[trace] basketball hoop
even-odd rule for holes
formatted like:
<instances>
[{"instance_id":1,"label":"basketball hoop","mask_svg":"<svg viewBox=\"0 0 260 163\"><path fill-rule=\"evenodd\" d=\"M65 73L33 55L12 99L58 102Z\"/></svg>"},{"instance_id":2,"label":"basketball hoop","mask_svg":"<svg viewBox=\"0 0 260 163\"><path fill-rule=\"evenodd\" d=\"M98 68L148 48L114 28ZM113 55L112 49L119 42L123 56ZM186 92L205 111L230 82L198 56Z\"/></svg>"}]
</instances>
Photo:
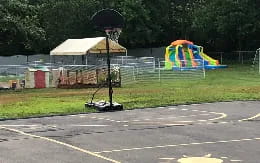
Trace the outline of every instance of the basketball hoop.
<instances>
[{"instance_id":1,"label":"basketball hoop","mask_svg":"<svg viewBox=\"0 0 260 163\"><path fill-rule=\"evenodd\" d=\"M112 87L110 66L110 55L109 51L110 47L109 43L109 39L118 43L118 40L121 33L124 22L123 16L120 13L113 9L103 9L94 14L91 19L95 26L100 30L101 30L105 31L106 35L106 40L107 60L107 64L108 74L107 78L109 90L109 103L105 102L99 102L93 103L91 99L91 103L87 103L84 105L97 108L99 110L105 111L112 110L121 110L123 109L123 105L117 103L112 101L112 96L113 92Z\"/></svg>"},{"instance_id":2,"label":"basketball hoop","mask_svg":"<svg viewBox=\"0 0 260 163\"><path fill-rule=\"evenodd\" d=\"M111 39L112 41L116 41L114 42L118 43L118 40L120 35L122 31L122 29L120 28L115 28L111 29L105 29L106 34L110 40Z\"/></svg>"}]
</instances>

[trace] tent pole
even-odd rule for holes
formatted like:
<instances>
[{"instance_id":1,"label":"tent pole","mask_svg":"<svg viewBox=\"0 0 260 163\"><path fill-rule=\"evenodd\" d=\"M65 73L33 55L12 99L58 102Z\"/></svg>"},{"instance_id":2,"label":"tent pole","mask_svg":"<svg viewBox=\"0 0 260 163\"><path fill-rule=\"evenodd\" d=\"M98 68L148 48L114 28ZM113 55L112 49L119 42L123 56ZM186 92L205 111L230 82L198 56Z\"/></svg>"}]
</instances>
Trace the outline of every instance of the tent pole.
<instances>
[{"instance_id":1,"label":"tent pole","mask_svg":"<svg viewBox=\"0 0 260 163\"><path fill-rule=\"evenodd\" d=\"M89 51L88 51L85 56L85 65L88 65L88 61L87 56L89 55Z\"/></svg>"}]
</instances>

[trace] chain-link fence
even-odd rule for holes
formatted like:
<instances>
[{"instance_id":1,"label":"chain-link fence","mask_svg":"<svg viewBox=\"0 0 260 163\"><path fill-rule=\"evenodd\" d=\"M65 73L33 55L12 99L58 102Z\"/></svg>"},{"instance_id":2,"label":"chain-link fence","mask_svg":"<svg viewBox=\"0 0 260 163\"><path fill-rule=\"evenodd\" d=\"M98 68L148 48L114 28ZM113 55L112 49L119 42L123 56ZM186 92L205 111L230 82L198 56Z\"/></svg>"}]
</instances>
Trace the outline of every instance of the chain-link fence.
<instances>
[{"instance_id":1,"label":"chain-link fence","mask_svg":"<svg viewBox=\"0 0 260 163\"><path fill-rule=\"evenodd\" d=\"M255 52L255 55L252 63L252 67L251 67L253 71L258 72L259 76L260 74L260 48L256 50L258 51Z\"/></svg>"},{"instance_id":2,"label":"chain-link fence","mask_svg":"<svg viewBox=\"0 0 260 163\"><path fill-rule=\"evenodd\" d=\"M252 64L253 61L255 56L255 51L235 51L231 52L207 52L206 54L213 58L217 60L222 64Z\"/></svg>"},{"instance_id":3,"label":"chain-link fence","mask_svg":"<svg viewBox=\"0 0 260 163\"><path fill-rule=\"evenodd\" d=\"M65 65L61 63L44 63L41 61L36 61L29 63L26 65L0 65L0 79L1 85L9 85L9 87L14 87L19 88L23 87L28 88L32 88L36 87L37 83L42 81L37 80L46 80L42 87L47 87L74 88L94 87L107 86L107 71L106 58L95 58L95 61L88 61L97 64L89 65ZM186 69L186 67L180 67L179 69L171 70L166 70L165 67L163 58L145 57L139 57L139 58L128 56L119 56L111 58L111 68L112 82L114 86L119 86L132 83L141 82L162 82L167 80L188 79L200 79L205 77L205 69L200 66L190 69ZM37 71L44 71L46 76L39 78L38 76Z\"/></svg>"},{"instance_id":4,"label":"chain-link fence","mask_svg":"<svg viewBox=\"0 0 260 163\"><path fill-rule=\"evenodd\" d=\"M197 60L193 62L198 62L197 67L176 67L170 70L166 69L165 66L165 62L163 58L140 58L138 63L131 63L124 65L120 65L119 64L120 68L122 83L124 84L136 82L161 82L178 80L183 79L188 79L190 80L195 79L193 80L201 79L205 78L205 70L203 66L201 65L202 61ZM148 62L143 62L143 61L147 61Z\"/></svg>"}]
</instances>

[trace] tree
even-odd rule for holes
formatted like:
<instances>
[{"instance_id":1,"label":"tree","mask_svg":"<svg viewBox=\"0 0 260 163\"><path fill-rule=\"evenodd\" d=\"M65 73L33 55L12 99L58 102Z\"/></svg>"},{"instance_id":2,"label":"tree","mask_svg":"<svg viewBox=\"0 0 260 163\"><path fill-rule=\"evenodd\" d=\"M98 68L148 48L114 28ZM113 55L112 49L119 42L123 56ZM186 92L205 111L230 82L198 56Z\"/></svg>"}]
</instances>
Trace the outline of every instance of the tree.
<instances>
[{"instance_id":1,"label":"tree","mask_svg":"<svg viewBox=\"0 0 260 163\"><path fill-rule=\"evenodd\" d=\"M32 52L36 52L41 50L41 42L45 40L45 34L44 30L40 26L39 17L38 19L37 13L39 9L39 6L30 5L28 0L2 0L0 7L0 39L1 37L0 44L0 55L9 55L26 54Z\"/></svg>"},{"instance_id":2,"label":"tree","mask_svg":"<svg viewBox=\"0 0 260 163\"><path fill-rule=\"evenodd\" d=\"M258 21L257 16L259 19L259 13L255 3L258 3L254 0L205 0L203 5L200 9L195 12L195 18L193 22L193 27L197 29L197 31L202 31L205 35L204 39L211 40L210 42L214 44L214 46L220 48L220 50L230 50L235 49L239 50L246 49L248 45L248 40L253 37L255 37L254 34L256 34L259 29L258 25Z\"/></svg>"},{"instance_id":3,"label":"tree","mask_svg":"<svg viewBox=\"0 0 260 163\"><path fill-rule=\"evenodd\" d=\"M42 6L39 14L42 24L42 26L46 32L46 36L45 51L47 52L65 40L69 38L77 38L90 37L95 36L95 31L90 19L97 9L99 5L99 2L95 0L50 0L41 4Z\"/></svg>"}]
</instances>

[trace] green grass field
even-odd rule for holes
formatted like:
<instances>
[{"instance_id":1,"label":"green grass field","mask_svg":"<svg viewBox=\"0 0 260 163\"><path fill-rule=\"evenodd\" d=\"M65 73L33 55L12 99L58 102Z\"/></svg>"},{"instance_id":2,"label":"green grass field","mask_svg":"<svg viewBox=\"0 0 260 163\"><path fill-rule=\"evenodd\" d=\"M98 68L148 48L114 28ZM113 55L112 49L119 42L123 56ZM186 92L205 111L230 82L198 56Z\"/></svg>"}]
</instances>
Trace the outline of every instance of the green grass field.
<instances>
[{"instance_id":1,"label":"green grass field","mask_svg":"<svg viewBox=\"0 0 260 163\"><path fill-rule=\"evenodd\" d=\"M226 69L212 70L206 72L206 79L190 80L177 80L165 81L161 83L157 82L154 82L142 84L133 84L124 86L121 88L114 88L114 101L123 104L125 109L130 109L150 107L169 105L197 103L222 101L245 100L260 100L260 75L251 71L249 66L234 65ZM84 108L84 103L90 100L95 89L58 89L53 88L49 89L30 89L18 91L4 91L0 92L0 119L11 118L19 118L33 116L39 116L61 114L68 114L84 112L93 112L96 110ZM108 90L105 88L97 93L95 101L102 100L108 100Z\"/></svg>"}]
</instances>

